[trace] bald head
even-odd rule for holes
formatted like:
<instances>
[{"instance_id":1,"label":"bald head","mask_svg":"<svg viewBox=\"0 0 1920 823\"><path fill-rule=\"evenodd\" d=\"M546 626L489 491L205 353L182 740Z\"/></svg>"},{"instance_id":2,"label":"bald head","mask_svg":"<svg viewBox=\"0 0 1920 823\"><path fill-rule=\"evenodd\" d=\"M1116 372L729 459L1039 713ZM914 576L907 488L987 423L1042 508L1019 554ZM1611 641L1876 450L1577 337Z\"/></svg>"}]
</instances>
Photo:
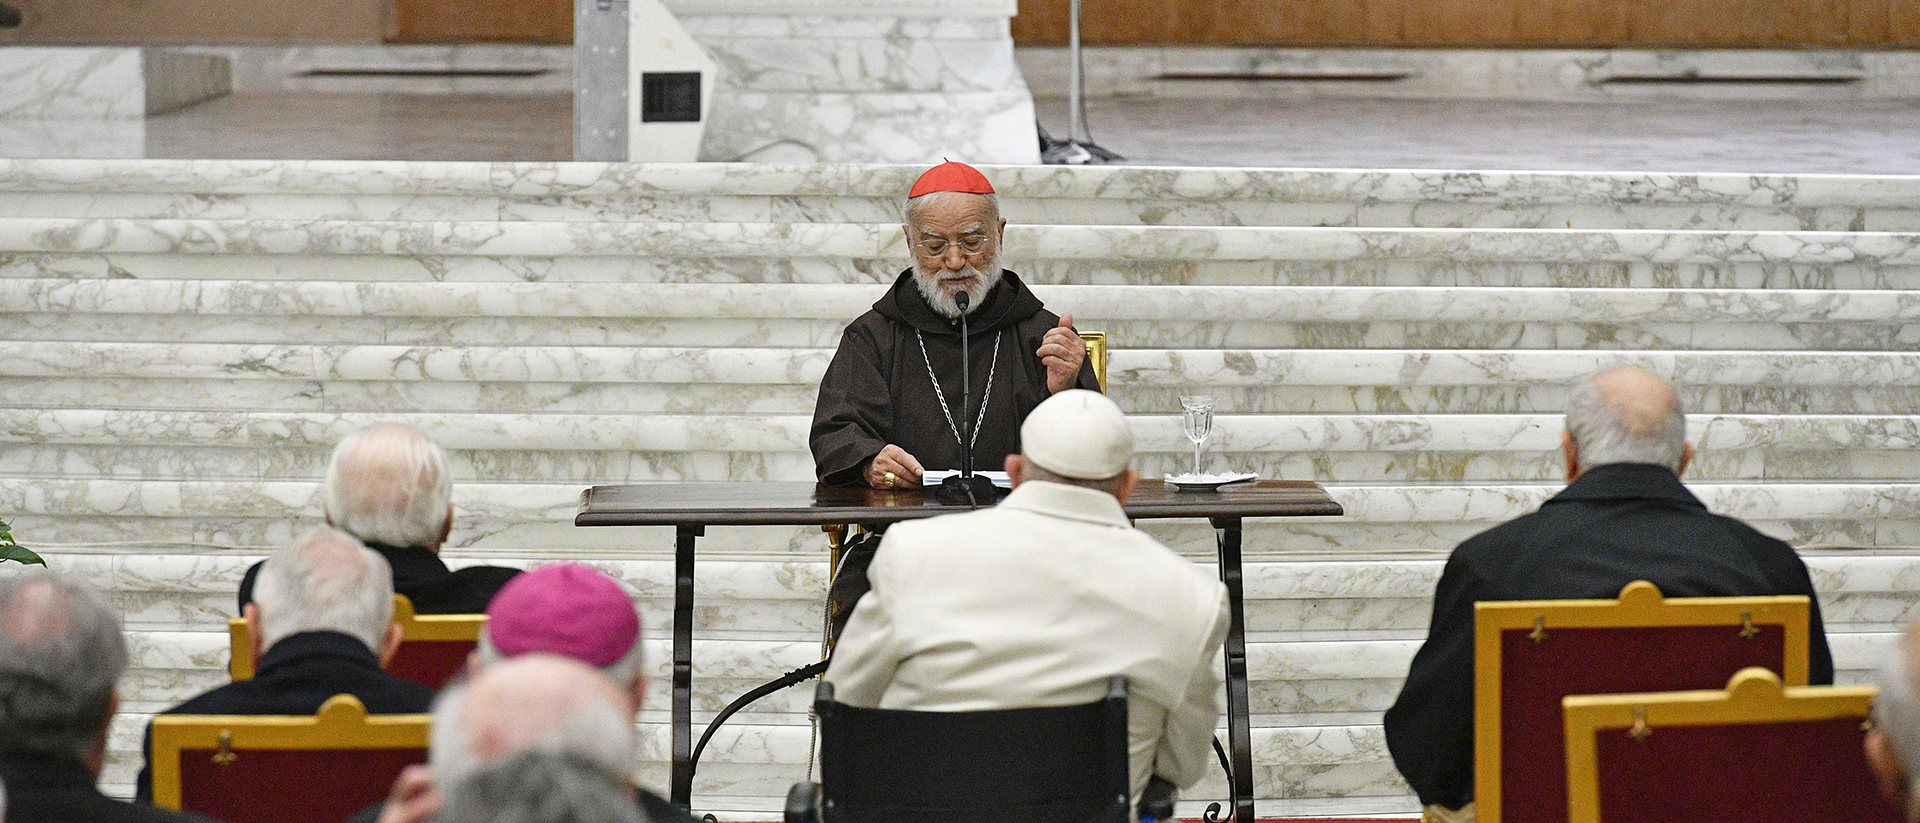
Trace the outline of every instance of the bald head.
<instances>
[{"instance_id":1,"label":"bald head","mask_svg":"<svg viewBox=\"0 0 1920 823\"><path fill-rule=\"evenodd\" d=\"M1587 379L1572 391L1566 415L1567 445L1570 477L1592 467L1620 463L1638 463L1664 466L1677 474L1683 471L1692 451L1686 442L1685 416L1677 393L1667 381L1638 367L1608 369Z\"/></svg>"},{"instance_id":2,"label":"bald head","mask_svg":"<svg viewBox=\"0 0 1920 823\"><path fill-rule=\"evenodd\" d=\"M572 753L592 760L613 774L631 775L635 738L629 696L599 671L577 661L555 655L532 654L491 664L467 683L445 691L434 709L431 758L436 780L452 783L483 767L518 752L536 751Z\"/></svg>"},{"instance_id":3,"label":"bald head","mask_svg":"<svg viewBox=\"0 0 1920 823\"><path fill-rule=\"evenodd\" d=\"M328 467L324 503L328 522L368 543L436 550L445 539L451 516L451 479L445 451L425 433L410 426L382 423L352 433L336 446Z\"/></svg>"}]
</instances>

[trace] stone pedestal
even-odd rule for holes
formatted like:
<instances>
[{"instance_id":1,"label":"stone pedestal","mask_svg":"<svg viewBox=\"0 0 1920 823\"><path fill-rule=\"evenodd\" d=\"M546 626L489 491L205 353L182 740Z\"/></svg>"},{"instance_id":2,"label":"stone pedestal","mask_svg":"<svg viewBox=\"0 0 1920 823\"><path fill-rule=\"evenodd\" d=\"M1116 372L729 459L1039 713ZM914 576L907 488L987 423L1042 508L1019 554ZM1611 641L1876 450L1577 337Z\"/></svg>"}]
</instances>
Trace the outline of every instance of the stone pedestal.
<instances>
[{"instance_id":1,"label":"stone pedestal","mask_svg":"<svg viewBox=\"0 0 1920 823\"><path fill-rule=\"evenodd\" d=\"M0 119L67 120L130 120L175 110L231 91L231 66L225 58L163 49L116 47L46 47L0 46Z\"/></svg>"},{"instance_id":2,"label":"stone pedestal","mask_svg":"<svg viewBox=\"0 0 1920 823\"><path fill-rule=\"evenodd\" d=\"M1014 58L1008 20L1018 11L1014 0L957 4L940 0L667 0L666 5L719 65L720 73L700 159L715 161L938 163L943 157L977 163L1038 163L1038 141L1031 95Z\"/></svg>"}]
</instances>

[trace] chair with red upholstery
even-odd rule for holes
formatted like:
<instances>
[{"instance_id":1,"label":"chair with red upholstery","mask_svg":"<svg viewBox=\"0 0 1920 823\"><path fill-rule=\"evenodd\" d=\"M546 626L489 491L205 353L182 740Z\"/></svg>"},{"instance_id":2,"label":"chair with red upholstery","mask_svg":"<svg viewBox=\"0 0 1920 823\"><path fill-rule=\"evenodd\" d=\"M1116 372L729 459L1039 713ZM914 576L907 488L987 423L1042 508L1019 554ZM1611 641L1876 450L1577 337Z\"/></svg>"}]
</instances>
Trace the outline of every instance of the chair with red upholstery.
<instances>
[{"instance_id":1,"label":"chair with red upholstery","mask_svg":"<svg viewBox=\"0 0 1920 823\"><path fill-rule=\"evenodd\" d=\"M402 627L402 641L392 660L384 667L393 675L438 690L464 669L468 656L475 648L486 618L484 614L417 615L407 596L396 594L393 621ZM255 672L255 662L250 652L249 631L244 619L234 618L229 621L230 647L230 676L234 681L251 679Z\"/></svg>"},{"instance_id":2,"label":"chair with red upholstery","mask_svg":"<svg viewBox=\"0 0 1920 823\"><path fill-rule=\"evenodd\" d=\"M152 721L153 802L159 807L195 812L233 823L336 823L383 799L402 768L427 761L429 714L368 716L360 700L350 695L336 695L313 716L158 715Z\"/></svg>"},{"instance_id":3,"label":"chair with red upholstery","mask_svg":"<svg viewBox=\"0 0 1920 823\"><path fill-rule=\"evenodd\" d=\"M1735 674L1724 690L1566 697L1563 702L1570 823L1894 823L1902 823L1905 815L1881 795L1863 752L1863 739L1875 689L1870 686L1785 687L1772 671L1752 667Z\"/></svg>"},{"instance_id":4,"label":"chair with red upholstery","mask_svg":"<svg viewBox=\"0 0 1920 823\"><path fill-rule=\"evenodd\" d=\"M1572 695L1720 688L1733 673L1754 665L1777 672L1791 685L1804 686L1808 681L1810 604L1806 596L1665 599L1652 583L1638 580L1624 587L1618 600L1512 601L1475 604L1475 806L1480 823L1565 823L1567 811L1562 698Z\"/></svg>"}]
</instances>

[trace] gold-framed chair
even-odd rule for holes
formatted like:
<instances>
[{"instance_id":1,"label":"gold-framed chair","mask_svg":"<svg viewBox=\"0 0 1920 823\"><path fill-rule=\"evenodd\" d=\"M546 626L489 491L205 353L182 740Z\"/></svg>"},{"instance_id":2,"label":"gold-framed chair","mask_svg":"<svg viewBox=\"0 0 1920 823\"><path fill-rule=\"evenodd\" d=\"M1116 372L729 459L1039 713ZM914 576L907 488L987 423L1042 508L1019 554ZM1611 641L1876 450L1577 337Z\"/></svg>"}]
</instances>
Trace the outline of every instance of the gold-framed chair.
<instances>
[{"instance_id":1,"label":"gold-framed chair","mask_svg":"<svg viewBox=\"0 0 1920 823\"><path fill-rule=\"evenodd\" d=\"M393 621L402 628L402 644L385 667L391 674L437 690L464 669L468 655L476 646L486 618L483 614L418 615L406 595L395 594ZM244 619L229 619L230 653L229 675L235 681L251 679L255 673L255 663L251 654L250 632Z\"/></svg>"},{"instance_id":2,"label":"gold-framed chair","mask_svg":"<svg viewBox=\"0 0 1920 823\"><path fill-rule=\"evenodd\" d=\"M1102 393L1108 393L1108 372L1109 354L1107 333L1103 331L1080 331L1078 333L1087 346L1087 361L1092 364Z\"/></svg>"},{"instance_id":3,"label":"gold-framed chair","mask_svg":"<svg viewBox=\"0 0 1920 823\"><path fill-rule=\"evenodd\" d=\"M363 704L350 694L332 697L312 716L158 715L152 721L150 758L155 806L195 812L233 823L336 823L385 798L394 779L405 766L426 762L430 715L368 715Z\"/></svg>"},{"instance_id":4,"label":"gold-framed chair","mask_svg":"<svg viewBox=\"0 0 1920 823\"><path fill-rule=\"evenodd\" d=\"M1808 681L1811 604L1806 596L1685 598L1665 599L1654 584L1643 580L1625 585L1617 600L1504 601L1475 604L1475 807L1480 823L1565 823L1567 810L1561 699L1568 695L1718 688L1736 671L1756 665L1779 672L1787 683L1803 687ZM1525 756L1506 758L1504 752L1522 752Z\"/></svg>"},{"instance_id":5,"label":"gold-framed chair","mask_svg":"<svg viewBox=\"0 0 1920 823\"><path fill-rule=\"evenodd\" d=\"M1902 823L1906 817L1880 794L1862 748L1875 689L1871 686L1785 686L1775 673L1758 667L1740 670L1723 689L1635 694L1570 696L1563 699L1569 823L1642 823L1682 820L1692 823Z\"/></svg>"}]
</instances>

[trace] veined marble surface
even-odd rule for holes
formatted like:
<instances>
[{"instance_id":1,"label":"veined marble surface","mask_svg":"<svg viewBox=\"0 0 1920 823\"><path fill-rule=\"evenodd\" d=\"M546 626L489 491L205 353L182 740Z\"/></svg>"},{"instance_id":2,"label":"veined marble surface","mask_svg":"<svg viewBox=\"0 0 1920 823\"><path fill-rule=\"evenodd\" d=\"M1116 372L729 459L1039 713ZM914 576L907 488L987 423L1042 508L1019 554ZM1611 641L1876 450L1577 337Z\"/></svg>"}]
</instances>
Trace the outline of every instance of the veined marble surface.
<instances>
[{"instance_id":1,"label":"veined marble surface","mask_svg":"<svg viewBox=\"0 0 1920 823\"><path fill-rule=\"evenodd\" d=\"M979 165L1005 200L1153 199L1165 201L1264 200L1301 202L1510 203L1529 206L1556 203L1607 206L1698 204L1737 207L1920 207L1920 184L1914 177L1890 175L1829 175L1578 173L1482 170L1374 170L1002 165ZM724 196L775 194L901 198L926 164L645 164L338 161L3 159L0 191L131 192L467 195L497 197L615 196L636 191Z\"/></svg>"},{"instance_id":2,"label":"veined marble surface","mask_svg":"<svg viewBox=\"0 0 1920 823\"><path fill-rule=\"evenodd\" d=\"M667 7L683 18L696 18L703 15L730 15L856 18L878 16L982 17L1004 20L1018 13L1015 0L989 0L957 6L942 0L666 0Z\"/></svg>"},{"instance_id":3,"label":"veined marble surface","mask_svg":"<svg viewBox=\"0 0 1920 823\"><path fill-rule=\"evenodd\" d=\"M670 165L198 161L0 160L0 189L17 193L0 204L0 216L428 220L619 220L897 223L901 196L924 165L890 166ZM1901 177L1595 174L1143 168L1111 167L987 167L1013 224L1426 226L1430 227L1912 231L1920 228L1920 183ZM124 154L139 154L137 133Z\"/></svg>"},{"instance_id":4,"label":"veined marble surface","mask_svg":"<svg viewBox=\"0 0 1920 823\"><path fill-rule=\"evenodd\" d=\"M633 256L647 258L891 259L904 268L905 246L898 225L842 224L352 221L18 218L0 219L0 251L53 253L447 255L480 257ZM1703 231L1520 229L1499 230L1296 227L1197 227L1009 226L1003 256L1004 260L1152 262L1170 264L1257 262L1442 261L1459 266L1480 263L1681 264L1794 264L1888 267L1920 264L1920 234L1864 232L1713 232Z\"/></svg>"},{"instance_id":5,"label":"veined marble surface","mask_svg":"<svg viewBox=\"0 0 1920 823\"><path fill-rule=\"evenodd\" d=\"M134 120L176 109L228 92L231 85L228 66L224 58L160 49L132 47L80 47L0 46L0 120L72 121L77 120ZM8 156L23 156L16 147L9 147ZM65 134L65 129L47 129Z\"/></svg>"},{"instance_id":6,"label":"veined marble surface","mask_svg":"<svg viewBox=\"0 0 1920 823\"><path fill-rule=\"evenodd\" d=\"M716 333L734 319L831 321L836 344L838 327L866 310L887 288L880 284L796 284L367 282L247 280L200 281L48 278L0 278L0 300L15 313L132 315L382 317L421 323L474 318L626 318L710 320ZM1233 323L1376 323L1395 320L1435 323L1513 323L1580 322L1618 324L1857 324L1905 326L1920 318L1920 291L1842 290L1431 287L1403 288L1320 286L1041 286L1034 293L1049 305L1089 322L1140 321L1150 325L1180 323L1185 318L1230 318Z\"/></svg>"},{"instance_id":7,"label":"veined marble surface","mask_svg":"<svg viewBox=\"0 0 1920 823\"><path fill-rule=\"evenodd\" d=\"M763 92L808 93L978 93L1024 88L1005 26L978 19L947 20L907 18L893 19L691 17L688 28L721 67L723 88ZM949 116L928 114L936 120Z\"/></svg>"},{"instance_id":8,"label":"veined marble surface","mask_svg":"<svg viewBox=\"0 0 1920 823\"><path fill-rule=\"evenodd\" d=\"M383 420L422 427L450 450L482 452L605 451L767 451L805 453L809 415L760 415L462 414L458 413L207 411L0 408L0 441L27 446L76 445L311 450L319 457L348 432ZM1306 415L1220 414L1208 450L1252 455L1294 452L1552 452L1557 450L1564 418L1558 414L1356 415ZM1785 452L1849 449L1901 451L1920 448L1920 417L1901 415L1692 415L1688 422L1689 439L1703 455L1746 450ZM1178 417L1149 410L1131 416L1137 453L1181 456L1189 448Z\"/></svg>"},{"instance_id":9,"label":"veined marble surface","mask_svg":"<svg viewBox=\"0 0 1920 823\"><path fill-rule=\"evenodd\" d=\"M1012 0L959 6L915 0L876 3L841 0L707 0L699 3L673 2L668 7L721 68L700 157L710 161L865 162L931 163L946 155L986 163L1038 163L1038 141L1032 99L1015 61L1007 18L1018 12Z\"/></svg>"},{"instance_id":10,"label":"veined marble surface","mask_svg":"<svg viewBox=\"0 0 1920 823\"><path fill-rule=\"evenodd\" d=\"M722 162L844 162L937 163L940 157L981 158L983 162L1010 163L1039 162L1031 96L1021 87L984 92L876 92L872 93L745 91L716 96L702 149L702 158Z\"/></svg>"},{"instance_id":11,"label":"veined marble surface","mask_svg":"<svg viewBox=\"0 0 1920 823\"><path fill-rule=\"evenodd\" d=\"M0 46L0 119L140 119L147 114L142 59L139 48L104 48Z\"/></svg>"}]
</instances>

